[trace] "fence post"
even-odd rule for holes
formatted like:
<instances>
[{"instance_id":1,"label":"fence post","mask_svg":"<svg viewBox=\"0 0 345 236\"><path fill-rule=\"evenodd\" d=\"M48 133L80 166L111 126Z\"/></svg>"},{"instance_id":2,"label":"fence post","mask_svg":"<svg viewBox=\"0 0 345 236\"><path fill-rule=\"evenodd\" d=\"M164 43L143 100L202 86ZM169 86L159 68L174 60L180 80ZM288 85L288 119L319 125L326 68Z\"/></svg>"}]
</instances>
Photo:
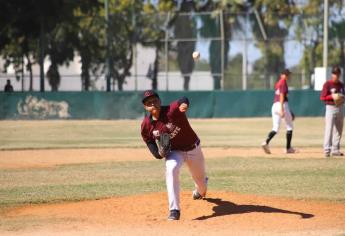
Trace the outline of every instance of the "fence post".
<instances>
[{"instance_id":1,"label":"fence post","mask_svg":"<svg viewBox=\"0 0 345 236\"><path fill-rule=\"evenodd\" d=\"M225 43L224 24L223 20L224 20L223 14L223 10L220 10L220 17L221 39L221 88L219 89L224 90L224 66L225 48L224 43Z\"/></svg>"}]
</instances>

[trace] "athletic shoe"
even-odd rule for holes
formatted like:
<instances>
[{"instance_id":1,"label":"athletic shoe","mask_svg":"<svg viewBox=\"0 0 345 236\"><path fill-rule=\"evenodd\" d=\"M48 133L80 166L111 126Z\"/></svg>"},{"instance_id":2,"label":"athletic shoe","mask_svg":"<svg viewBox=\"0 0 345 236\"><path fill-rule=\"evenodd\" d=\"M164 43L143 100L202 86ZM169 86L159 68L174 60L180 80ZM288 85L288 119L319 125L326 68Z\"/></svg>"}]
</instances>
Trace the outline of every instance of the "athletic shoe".
<instances>
[{"instance_id":1,"label":"athletic shoe","mask_svg":"<svg viewBox=\"0 0 345 236\"><path fill-rule=\"evenodd\" d=\"M326 158L330 157L330 153L325 153L325 156Z\"/></svg>"},{"instance_id":2,"label":"athletic shoe","mask_svg":"<svg viewBox=\"0 0 345 236\"><path fill-rule=\"evenodd\" d=\"M290 147L289 149L286 149L285 153L288 154L296 153L296 150L294 148Z\"/></svg>"},{"instance_id":3,"label":"athletic shoe","mask_svg":"<svg viewBox=\"0 0 345 236\"><path fill-rule=\"evenodd\" d=\"M192 196L194 201L195 200L199 200L204 198L202 197L201 194L198 193L197 190L194 190Z\"/></svg>"},{"instance_id":4,"label":"athletic shoe","mask_svg":"<svg viewBox=\"0 0 345 236\"><path fill-rule=\"evenodd\" d=\"M178 210L170 210L170 214L169 215L168 220L179 220L180 218L180 211Z\"/></svg>"},{"instance_id":5,"label":"athletic shoe","mask_svg":"<svg viewBox=\"0 0 345 236\"><path fill-rule=\"evenodd\" d=\"M261 145L263 149L266 154L271 154L269 147L269 145L265 142L264 141Z\"/></svg>"},{"instance_id":6,"label":"athletic shoe","mask_svg":"<svg viewBox=\"0 0 345 236\"><path fill-rule=\"evenodd\" d=\"M331 154L333 155L331 156L343 156L345 155L341 152L336 152Z\"/></svg>"}]
</instances>

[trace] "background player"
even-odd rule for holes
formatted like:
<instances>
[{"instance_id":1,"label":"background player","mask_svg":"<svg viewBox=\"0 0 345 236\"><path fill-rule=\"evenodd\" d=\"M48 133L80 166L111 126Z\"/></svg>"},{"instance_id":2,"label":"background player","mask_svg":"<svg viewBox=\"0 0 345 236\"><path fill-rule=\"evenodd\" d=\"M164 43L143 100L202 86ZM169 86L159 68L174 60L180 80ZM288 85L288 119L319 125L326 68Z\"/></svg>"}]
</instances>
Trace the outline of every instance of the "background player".
<instances>
[{"instance_id":1,"label":"background player","mask_svg":"<svg viewBox=\"0 0 345 236\"><path fill-rule=\"evenodd\" d=\"M343 128L343 121L344 117L343 113L344 93L344 84L340 80L341 71L338 66L334 66L332 69L331 79L325 82L322 90L320 96L320 100L324 101L326 106L325 113L325 123L324 146L324 151L325 157L329 157L331 153L333 156L343 156L343 153L340 152L340 144ZM337 96L340 99L340 103L335 102Z\"/></svg>"},{"instance_id":2,"label":"background player","mask_svg":"<svg viewBox=\"0 0 345 236\"><path fill-rule=\"evenodd\" d=\"M266 154L270 154L269 143L273 137L277 134L280 126L281 119L284 119L285 121L287 131L286 134L286 153L295 153L295 149L291 147L291 143L293 131L293 115L289 108L288 101L288 89L287 80L289 79L291 72L287 69L281 72L280 77L278 81L275 85L274 102L271 109L272 115L273 127L271 132L269 132L267 139L262 143L262 147Z\"/></svg>"},{"instance_id":3,"label":"background player","mask_svg":"<svg viewBox=\"0 0 345 236\"><path fill-rule=\"evenodd\" d=\"M144 91L143 99L144 109L150 113L145 117L141 125L141 134L150 151L155 158L160 159L164 158L159 153L156 141L162 133L170 133L171 151L165 158L166 168L166 184L168 193L169 207L170 212L168 220L179 220L180 216L180 184L179 175L182 164L186 161L195 185L195 189L192 195L193 199L201 199L206 195L207 187L207 179L205 171L204 157L200 145L200 140L189 124L187 117L185 113L189 106L189 100L185 97L171 103L167 106L161 106L161 101L157 93L151 90Z\"/></svg>"}]
</instances>

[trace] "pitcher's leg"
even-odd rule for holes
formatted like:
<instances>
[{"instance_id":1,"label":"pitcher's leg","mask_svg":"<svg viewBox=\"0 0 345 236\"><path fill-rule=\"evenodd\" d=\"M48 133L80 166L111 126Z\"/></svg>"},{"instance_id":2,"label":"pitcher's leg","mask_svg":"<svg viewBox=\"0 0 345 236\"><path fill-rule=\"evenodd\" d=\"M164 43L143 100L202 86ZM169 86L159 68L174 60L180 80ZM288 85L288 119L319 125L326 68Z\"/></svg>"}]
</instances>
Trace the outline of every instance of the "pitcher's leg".
<instances>
[{"instance_id":1,"label":"pitcher's leg","mask_svg":"<svg viewBox=\"0 0 345 236\"><path fill-rule=\"evenodd\" d=\"M192 150L188 152L187 151L188 158L187 156L186 162L190 171L192 177L194 181L195 187L198 193L203 197L206 195L207 189L207 178L205 169L205 165L204 156L201 149L200 144L199 146Z\"/></svg>"},{"instance_id":2,"label":"pitcher's leg","mask_svg":"<svg viewBox=\"0 0 345 236\"><path fill-rule=\"evenodd\" d=\"M180 169L183 163L183 160L181 155L177 152L171 152L169 156L166 159L166 183L168 195L169 206L169 210L180 210L180 182L179 177Z\"/></svg>"},{"instance_id":3,"label":"pitcher's leg","mask_svg":"<svg viewBox=\"0 0 345 236\"><path fill-rule=\"evenodd\" d=\"M287 153L292 153L296 151L291 147L291 143L293 134L293 121L291 113L287 102L284 103L285 116L284 119L285 117L286 131L287 129L286 136L286 149Z\"/></svg>"},{"instance_id":4,"label":"pitcher's leg","mask_svg":"<svg viewBox=\"0 0 345 236\"><path fill-rule=\"evenodd\" d=\"M276 103L278 102L274 103L271 110L272 114L272 121L273 125L272 130L273 131L277 133L278 133L278 132L280 125L281 120L280 113L280 103Z\"/></svg>"},{"instance_id":5,"label":"pitcher's leg","mask_svg":"<svg viewBox=\"0 0 345 236\"><path fill-rule=\"evenodd\" d=\"M333 127L334 125L333 111L332 106L326 105L325 120L325 124L324 143L324 153L327 155L329 155L331 150L332 142Z\"/></svg>"},{"instance_id":6,"label":"pitcher's leg","mask_svg":"<svg viewBox=\"0 0 345 236\"><path fill-rule=\"evenodd\" d=\"M342 106L337 113L334 119L333 137L332 142L332 153L340 153L340 143L342 135L343 129L343 121L344 117L343 115L343 111Z\"/></svg>"}]
</instances>

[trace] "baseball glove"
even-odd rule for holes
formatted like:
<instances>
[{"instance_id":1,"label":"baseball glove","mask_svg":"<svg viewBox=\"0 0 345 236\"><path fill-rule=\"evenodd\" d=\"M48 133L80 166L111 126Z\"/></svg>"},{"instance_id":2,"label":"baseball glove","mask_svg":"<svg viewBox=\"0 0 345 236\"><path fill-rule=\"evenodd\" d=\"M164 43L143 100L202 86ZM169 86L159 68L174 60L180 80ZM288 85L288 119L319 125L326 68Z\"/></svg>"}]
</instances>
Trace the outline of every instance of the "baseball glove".
<instances>
[{"instance_id":1,"label":"baseball glove","mask_svg":"<svg viewBox=\"0 0 345 236\"><path fill-rule=\"evenodd\" d=\"M159 139L157 140L156 140L158 148L158 149L160 156L165 158L169 154L171 150L170 135L168 133L164 133L162 134L161 134Z\"/></svg>"},{"instance_id":2,"label":"baseball glove","mask_svg":"<svg viewBox=\"0 0 345 236\"><path fill-rule=\"evenodd\" d=\"M334 101L334 102L337 107L342 105L344 102L344 95L339 93L335 93L331 95L333 96L332 97Z\"/></svg>"}]
</instances>

